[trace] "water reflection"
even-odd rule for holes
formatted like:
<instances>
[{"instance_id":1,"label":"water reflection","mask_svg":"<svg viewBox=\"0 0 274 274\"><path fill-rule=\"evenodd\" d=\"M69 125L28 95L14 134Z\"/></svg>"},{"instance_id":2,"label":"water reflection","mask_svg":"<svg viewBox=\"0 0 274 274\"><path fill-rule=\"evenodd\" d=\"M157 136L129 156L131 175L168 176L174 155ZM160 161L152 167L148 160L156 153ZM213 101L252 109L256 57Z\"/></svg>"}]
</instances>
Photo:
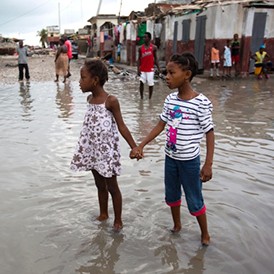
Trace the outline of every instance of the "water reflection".
<instances>
[{"instance_id":1,"label":"water reflection","mask_svg":"<svg viewBox=\"0 0 274 274\"><path fill-rule=\"evenodd\" d=\"M57 105L60 110L60 115L57 117L64 119L69 118L70 115L72 115L72 110L74 109L73 96L72 97L73 92L72 87L70 82L68 82L61 86L57 82L56 87L57 87L56 100L55 100Z\"/></svg>"},{"instance_id":2,"label":"water reflection","mask_svg":"<svg viewBox=\"0 0 274 274\"><path fill-rule=\"evenodd\" d=\"M204 256L207 250L207 247L202 247L197 249L195 256L194 256L189 260L188 264L188 268L183 273L193 274L197 274L204 273L205 268L204 265Z\"/></svg>"},{"instance_id":3,"label":"water reflection","mask_svg":"<svg viewBox=\"0 0 274 274\"><path fill-rule=\"evenodd\" d=\"M34 101L35 100L31 98L30 89L31 86L29 81L25 82L20 82L19 85L19 94L22 99L20 102L21 105L23 110L22 116L24 121L32 121L31 111L33 107L32 104Z\"/></svg>"},{"instance_id":4,"label":"water reflection","mask_svg":"<svg viewBox=\"0 0 274 274\"><path fill-rule=\"evenodd\" d=\"M167 265L172 267L173 270L172 271L178 270L179 268L179 260L176 247L172 239L170 237L168 241L169 243L170 244L165 244L157 248L154 252L155 257L161 256L162 265L168 264Z\"/></svg>"},{"instance_id":5,"label":"water reflection","mask_svg":"<svg viewBox=\"0 0 274 274\"><path fill-rule=\"evenodd\" d=\"M97 235L89 242L82 245L80 253L90 254L91 259L87 261L88 266L84 265L80 266L79 268L75 270L78 273L89 273L93 274L108 273L116 273L114 269L116 264L120 258L120 254L116 251L120 245L124 240L124 235L121 233L111 233L107 234L106 229L99 231Z\"/></svg>"},{"instance_id":6,"label":"water reflection","mask_svg":"<svg viewBox=\"0 0 274 274\"><path fill-rule=\"evenodd\" d=\"M164 132L147 146L144 152L147 157L139 162L128 160L128 144L121 139L121 151L124 158L124 170L119 180L124 199L123 213L125 225L124 234L113 234L109 232L110 222L102 226L85 221L98 206L97 194L86 190L93 182L89 174L70 172L69 165L78 137L86 107L86 96L79 92L78 83L74 82L59 86L54 83L23 83L12 85L0 86L0 126L1 132L0 161L1 185L0 223L4 224L0 238L3 249L0 260L3 273L105 273L171 273L273 273L273 265L271 256L274 244L273 231L273 184L274 142L273 93L274 77L271 82L244 80L220 82L205 81L202 85L196 85L195 89L210 98L214 104L213 119L215 124L216 144L214 159L214 177L204 188L205 199L208 206L208 220L213 241L209 248L198 248L200 242L197 224L193 217L183 213L185 231L178 237L170 236L167 231L171 220L170 212L164 201L163 170L165 136ZM145 137L159 119L165 97L170 91L159 82L155 86L155 93L150 101L146 98L140 102L137 81L108 81L106 90L119 98L124 119L137 142ZM23 224L22 234L16 233ZM157 229L160 223L166 231ZM68 118L72 126L68 127ZM206 146L203 140L202 149Z\"/></svg>"},{"instance_id":7,"label":"water reflection","mask_svg":"<svg viewBox=\"0 0 274 274\"><path fill-rule=\"evenodd\" d=\"M205 268L204 263L204 257L207 250L207 247L199 247L196 251L194 255L190 258L187 264L187 267L180 267L181 256L183 255L179 254L178 256L178 253L183 252L178 250L178 248L174 242L174 237L171 236L168 241L170 243L167 243L157 248L154 253L155 257L161 256L162 266L167 265L173 268L172 269L172 270L165 272L161 272L164 273L182 273L197 274L204 273ZM191 257L189 255L184 252L187 257Z\"/></svg>"},{"instance_id":8,"label":"water reflection","mask_svg":"<svg viewBox=\"0 0 274 274\"><path fill-rule=\"evenodd\" d=\"M266 131L268 130L269 118L273 116L273 92L271 92L271 87L266 83L258 82L243 82L235 84L236 83L230 83L221 86L221 89L217 86L212 87L209 95L208 96L212 102L214 107L213 116L216 127L216 132L228 134L234 137L247 137L266 138Z\"/></svg>"}]
</instances>

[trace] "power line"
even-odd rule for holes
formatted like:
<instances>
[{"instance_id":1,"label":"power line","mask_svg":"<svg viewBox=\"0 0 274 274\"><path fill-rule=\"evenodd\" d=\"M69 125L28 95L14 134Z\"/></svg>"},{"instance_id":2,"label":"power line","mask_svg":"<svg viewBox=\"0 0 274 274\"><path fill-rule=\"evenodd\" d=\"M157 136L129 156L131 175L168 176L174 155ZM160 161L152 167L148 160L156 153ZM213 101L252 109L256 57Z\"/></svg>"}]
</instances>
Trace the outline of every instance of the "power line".
<instances>
[{"instance_id":1,"label":"power line","mask_svg":"<svg viewBox=\"0 0 274 274\"><path fill-rule=\"evenodd\" d=\"M4 23L0 24L0 26L4 25L18 19L18 18L22 17L27 14L37 9L51 1L53 0L50 0L33 9L19 16Z\"/></svg>"},{"instance_id":2,"label":"power line","mask_svg":"<svg viewBox=\"0 0 274 274\"><path fill-rule=\"evenodd\" d=\"M60 11L62 12L67 9L74 0L72 0L65 8Z\"/></svg>"}]
</instances>

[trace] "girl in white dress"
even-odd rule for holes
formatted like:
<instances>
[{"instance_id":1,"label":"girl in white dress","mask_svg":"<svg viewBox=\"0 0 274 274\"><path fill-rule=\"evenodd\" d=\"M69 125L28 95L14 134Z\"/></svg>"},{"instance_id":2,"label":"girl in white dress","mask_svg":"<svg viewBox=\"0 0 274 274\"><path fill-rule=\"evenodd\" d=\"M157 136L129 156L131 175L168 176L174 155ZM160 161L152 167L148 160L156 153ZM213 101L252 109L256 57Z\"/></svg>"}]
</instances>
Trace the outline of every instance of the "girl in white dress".
<instances>
[{"instance_id":1,"label":"girl in white dress","mask_svg":"<svg viewBox=\"0 0 274 274\"><path fill-rule=\"evenodd\" d=\"M87 60L81 69L80 87L83 93L89 92L93 93L87 97L87 111L84 120L83 126L71 164L71 169L76 171L92 171L98 191L100 213L96 220L102 221L108 219L108 191L111 194L113 203L114 213L114 221L113 230L121 230L123 226L121 217L122 207L122 198L120 190L117 183L117 175L121 174L120 148L118 130L127 142L131 148L137 147L133 139L130 132L124 122L122 117L118 100L114 95L110 95L104 90L103 85L108 79L108 73L107 68L103 62L99 60Z\"/></svg>"},{"instance_id":2,"label":"girl in white dress","mask_svg":"<svg viewBox=\"0 0 274 274\"><path fill-rule=\"evenodd\" d=\"M223 60L224 58L223 69L223 76L226 76L231 77L231 68L232 64L231 57L231 41L229 40L227 40L227 44L228 45L224 46L224 55Z\"/></svg>"}]
</instances>

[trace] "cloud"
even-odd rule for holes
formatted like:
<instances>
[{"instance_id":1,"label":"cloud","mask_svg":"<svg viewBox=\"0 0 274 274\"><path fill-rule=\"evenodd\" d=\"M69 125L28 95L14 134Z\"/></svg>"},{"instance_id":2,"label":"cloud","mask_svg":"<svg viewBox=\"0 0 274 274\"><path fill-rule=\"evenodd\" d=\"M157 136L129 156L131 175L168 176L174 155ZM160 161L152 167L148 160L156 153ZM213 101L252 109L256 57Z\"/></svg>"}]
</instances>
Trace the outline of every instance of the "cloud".
<instances>
[{"instance_id":1,"label":"cloud","mask_svg":"<svg viewBox=\"0 0 274 274\"><path fill-rule=\"evenodd\" d=\"M52 25L59 25L59 18L58 3L60 3L61 27L62 31L66 28L77 30L82 27L89 24L87 20L96 15L99 3L99 0L45 0L41 1L33 0L10 0L6 1L1 1L0 16L0 34L6 37L15 37L28 40L30 44L32 43L30 39L24 37L29 37L33 36L33 43L37 44L37 38L36 37L37 31ZM128 15L133 10L137 11L145 9L152 0L140 0L136 1L132 0L122 0L122 6L121 15ZM102 14L118 14L120 7L120 0L102 0L100 12Z\"/></svg>"}]
</instances>

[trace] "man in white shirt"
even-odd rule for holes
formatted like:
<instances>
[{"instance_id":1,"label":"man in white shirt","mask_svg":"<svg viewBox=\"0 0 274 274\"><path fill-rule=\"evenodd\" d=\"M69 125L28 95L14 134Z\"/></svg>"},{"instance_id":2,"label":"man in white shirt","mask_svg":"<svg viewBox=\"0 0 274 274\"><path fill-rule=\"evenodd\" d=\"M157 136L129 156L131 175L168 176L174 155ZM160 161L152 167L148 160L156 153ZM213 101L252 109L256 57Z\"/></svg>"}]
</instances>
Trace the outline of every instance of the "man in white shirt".
<instances>
[{"instance_id":1,"label":"man in white shirt","mask_svg":"<svg viewBox=\"0 0 274 274\"><path fill-rule=\"evenodd\" d=\"M27 58L28 52L28 48L23 46L23 41L21 40L17 49L18 58L19 76L19 81L22 81L23 79L23 69L25 69L25 77L28 81L30 79L28 65Z\"/></svg>"}]
</instances>

